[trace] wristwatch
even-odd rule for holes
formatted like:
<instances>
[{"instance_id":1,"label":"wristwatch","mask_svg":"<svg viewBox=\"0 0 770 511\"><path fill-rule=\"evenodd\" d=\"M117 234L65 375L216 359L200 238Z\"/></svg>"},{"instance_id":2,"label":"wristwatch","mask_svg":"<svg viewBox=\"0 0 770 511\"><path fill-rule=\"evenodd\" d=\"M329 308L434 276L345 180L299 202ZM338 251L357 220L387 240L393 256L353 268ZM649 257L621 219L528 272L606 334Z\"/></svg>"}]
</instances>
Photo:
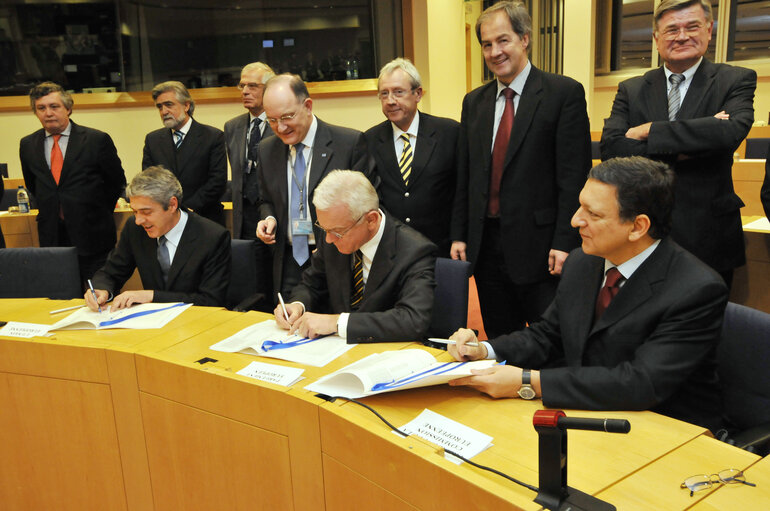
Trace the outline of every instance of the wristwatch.
<instances>
[{"instance_id":1,"label":"wristwatch","mask_svg":"<svg viewBox=\"0 0 770 511\"><path fill-rule=\"evenodd\" d=\"M520 398L527 400L531 400L536 397L536 393L531 384L531 370L526 369L522 371L522 385L518 390L518 394Z\"/></svg>"}]
</instances>

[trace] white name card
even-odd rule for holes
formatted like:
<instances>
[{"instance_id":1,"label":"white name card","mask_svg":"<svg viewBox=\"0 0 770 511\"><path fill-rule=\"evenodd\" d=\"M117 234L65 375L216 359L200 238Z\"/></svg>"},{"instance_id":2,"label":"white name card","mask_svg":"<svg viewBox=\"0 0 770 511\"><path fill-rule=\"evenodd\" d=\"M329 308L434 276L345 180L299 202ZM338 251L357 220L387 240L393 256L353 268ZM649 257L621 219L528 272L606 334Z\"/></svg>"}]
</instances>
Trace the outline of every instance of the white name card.
<instances>
[{"instance_id":1,"label":"white name card","mask_svg":"<svg viewBox=\"0 0 770 511\"><path fill-rule=\"evenodd\" d=\"M425 409L419 416L399 429L408 434L417 436L452 451L469 459L491 446L493 438L469 427L429 410ZM459 465L463 461L447 453L445 458Z\"/></svg>"},{"instance_id":2,"label":"white name card","mask_svg":"<svg viewBox=\"0 0 770 511\"><path fill-rule=\"evenodd\" d=\"M0 329L0 335L5 336L12 337L29 338L37 336L48 336L51 325L38 324L10 321Z\"/></svg>"},{"instance_id":3,"label":"white name card","mask_svg":"<svg viewBox=\"0 0 770 511\"><path fill-rule=\"evenodd\" d=\"M278 385L288 387L301 380L304 369L271 364L254 361L244 368L237 372L237 374Z\"/></svg>"}]
</instances>

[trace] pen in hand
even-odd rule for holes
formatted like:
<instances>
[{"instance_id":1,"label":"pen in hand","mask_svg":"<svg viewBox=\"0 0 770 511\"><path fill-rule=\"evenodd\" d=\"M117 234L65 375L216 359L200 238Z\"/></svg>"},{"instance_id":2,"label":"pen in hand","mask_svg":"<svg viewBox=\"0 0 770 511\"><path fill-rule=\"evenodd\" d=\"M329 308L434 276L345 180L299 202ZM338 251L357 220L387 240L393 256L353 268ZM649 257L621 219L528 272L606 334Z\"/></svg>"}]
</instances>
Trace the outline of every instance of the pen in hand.
<instances>
[{"instance_id":1,"label":"pen in hand","mask_svg":"<svg viewBox=\"0 0 770 511\"><path fill-rule=\"evenodd\" d=\"M457 341L447 339L439 338L429 338L428 341L436 343L444 344L449 345L455 345ZM472 341L465 343L466 344L464 345L477 347L480 344L476 341Z\"/></svg>"},{"instance_id":2,"label":"pen in hand","mask_svg":"<svg viewBox=\"0 0 770 511\"><path fill-rule=\"evenodd\" d=\"M289 316L286 308L285 303L280 292L277 293L279 300L285 319L288 324L289 322Z\"/></svg>"},{"instance_id":3,"label":"pen in hand","mask_svg":"<svg viewBox=\"0 0 770 511\"><path fill-rule=\"evenodd\" d=\"M90 290L97 305L99 313L102 313L102 309L98 301L98 299L93 286L91 279L88 279L88 283Z\"/></svg>"}]
</instances>

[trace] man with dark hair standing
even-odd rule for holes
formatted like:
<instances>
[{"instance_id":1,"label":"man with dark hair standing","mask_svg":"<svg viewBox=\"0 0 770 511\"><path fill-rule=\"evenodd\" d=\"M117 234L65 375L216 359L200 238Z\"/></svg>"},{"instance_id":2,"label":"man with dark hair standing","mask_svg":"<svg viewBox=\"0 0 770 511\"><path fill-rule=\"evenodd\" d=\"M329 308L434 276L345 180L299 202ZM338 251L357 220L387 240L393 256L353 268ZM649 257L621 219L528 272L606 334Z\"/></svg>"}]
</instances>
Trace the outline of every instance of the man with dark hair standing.
<instances>
[{"instance_id":1,"label":"man with dark hair standing","mask_svg":"<svg viewBox=\"0 0 770 511\"><path fill-rule=\"evenodd\" d=\"M439 247L439 256L448 258L450 245L450 224L456 185L457 167L456 150L460 124L451 119L433 116L418 111L418 104L423 94L420 73L408 59L397 58L383 66L378 79L378 94L386 121L371 128L365 133L370 153L376 161L377 174L381 181L380 191L384 208L401 221L425 235Z\"/></svg>"},{"instance_id":2,"label":"man with dark hair standing","mask_svg":"<svg viewBox=\"0 0 770 511\"><path fill-rule=\"evenodd\" d=\"M146 137L143 152L142 169L159 165L171 171L180 181L184 191L184 203L180 205L225 226L221 197L225 189L227 178L226 152L223 132L217 128L199 123L192 118L195 107L194 101L183 84L175 80L157 84L152 90L152 97L165 127L149 133Z\"/></svg>"},{"instance_id":3,"label":"man with dark hair standing","mask_svg":"<svg viewBox=\"0 0 770 511\"><path fill-rule=\"evenodd\" d=\"M115 205L126 182L124 172L114 144L109 135L101 131L75 124L70 119L74 102L70 94L59 85L51 82L43 82L30 90L30 106L42 124L42 129L23 138L20 143L20 158L25 184L38 203L38 230L40 246L76 246L78 254L81 282L85 283L104 262L117 240L113 214Z\"/></svg>"},{"instance_id":4,"label":"man with dark hair standing","mask_svg":"<svg viewBox=\"0 0 770 511\"><path fill-rule=\"evenodd\" d=\"M580 206L571 221L582 237L582 246L568 256L554 301L541 320L525 329L472 346L466 344L476 338L471 330L462 329L451 336L458 343L448 349L459 361L498 357L509 364L478 372L473 376L453 381L454 385L470 385L495 397L542 398L545 407L601 410L650 410L716 430L721 425L715 357L728 291L719 275L669 238L674 198L674 175L666 164L639 157L611 159L593 168L580 195Z\"/></svg>"},{"instance_id":5,"label":"man with dark hair standing","mask_svg":"<svg viewBox=\"0 0 770 511\"><path fill-rule=\"evenodd\" d=\"M531 37L531 20L526 8L520 2L499 2L484 11L477 21L476 29L486 64L498 79L467 93L463 102L458 158L458 183L452 222L451 257L470 261L473 265L485 331L491 337L514 330L537 320L553 298L563 263L569 251L578 245L577 233L570 226L570 216L577 206L577 198L591 164L589 124L583 87L573 79L537 70L528 60Z\"/></svg>"},{"instance_id":6,"label":"man with dark hair standing","mask_svg":"<svg viewBox=\"0 0 770 511\"><path fill-rule=\"evenodd\" d=\"M284 74L271 78L265 86L263 102L268 122L276 135L261 142L259 149L258 179L261 196L260 217L257 228L257 236L268 245L275 245L273 256L273 290L288 295L300 279L302 270L309 266L311 253L324 233L314 224L316 216L312 201L315 188L324 176L335 169L350 169L363 172L370 178L372 167L363 134L358 131L328 124L317 118L312 111L313 102L302 79L298 75Z\"/></svg>"},{"instance_id":7,"label":"man with dark hair standing","mask_svg":"<svg viewBox=\"0 0 770 511\"><path fill-rule=\"evenodd\" d=\"M274 135L267 122L262 100L265 84L274 74L270 67L260 62L247 64L243 69L238 86L243 105L248 111L226 122L224 128L227 151L231 172L233 215L233 238L242 239L257 240L256 231L259 214L259 190L257 174L258 148L261 140ZM257 287L254 292L264 297L262 303L256 302L254 306L267 312L272 311L272 256L270 247L260 241L255 243L257 275Z\"/></svg>"},{"instance_id":8,"label":"man with dark hair standing","mask_svg":"<svg viewBox=\"0 0 770 511\"><path fill-rule=\"evenodd\" d=\"M664 66L620 83L610 117L605 120L601 143L602 160L622 156L640 155L667 162L676 174L676 204L673 214L672 238L720 273L730 288L734 268L745 264L745 251L740 212L743 202L734 192L731 172L734 152L748 133L753 121L753 100L756 83L756 71L735 66L713 63L704 58L714 28L710 2L705 0L663 0L654 11L654 39Z\"/></svg>"},{"instance_id":9,"label":"man with dark hair standing","mask_svg":"<svg viewBox=\"0 0 770 511\"><path fill-rule=\"evenodd\" d=\"M87 304L93 311L116 295L111 306L118 309L140 303L157 302L184 302L202 306L224 306L231 270L230 236L228 231L214 222L179 208L183 195L181 184L171 172L161 167L150 167L133 178L126 191L134 217L126 222L117 245L104 266L93 277L94 293L87 291L84 296ZM144 289L127 291L117 294L136 269L138 269Z\"/></svg>"}]
</instances>

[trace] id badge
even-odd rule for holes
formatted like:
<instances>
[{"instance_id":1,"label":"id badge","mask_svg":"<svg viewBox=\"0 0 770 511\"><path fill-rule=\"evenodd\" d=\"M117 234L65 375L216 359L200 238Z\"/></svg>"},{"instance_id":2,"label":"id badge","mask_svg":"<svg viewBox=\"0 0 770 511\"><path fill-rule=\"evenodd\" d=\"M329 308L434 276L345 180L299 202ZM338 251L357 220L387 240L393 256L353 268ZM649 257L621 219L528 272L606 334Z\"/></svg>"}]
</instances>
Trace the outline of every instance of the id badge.
<instances>
[{"instance_id":1,"label":"id badge","mask_svg":"<svg viewBox=\"0 0 770 511\"><path fill-rule=\"evenodd\" d=\"M312 228L312 223L310 220L302 219L292 219L292 235L310 235L313 233Z\"/></svg>"}]
</instances>

